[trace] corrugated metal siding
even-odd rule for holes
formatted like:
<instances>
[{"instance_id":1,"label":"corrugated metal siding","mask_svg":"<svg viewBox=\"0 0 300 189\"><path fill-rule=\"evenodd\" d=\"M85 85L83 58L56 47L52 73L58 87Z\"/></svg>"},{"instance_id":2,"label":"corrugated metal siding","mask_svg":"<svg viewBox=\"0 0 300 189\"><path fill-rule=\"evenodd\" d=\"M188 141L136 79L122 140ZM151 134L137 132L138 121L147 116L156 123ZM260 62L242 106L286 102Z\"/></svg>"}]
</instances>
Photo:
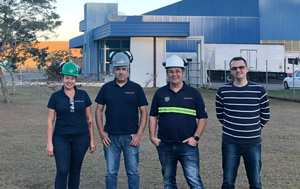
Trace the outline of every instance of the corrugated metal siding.
<instances>
[{"instance_id":1,"label":"corrugated metal siding","mask_svg":"<svg viewBox=\"0 0 300 189\"><path fill-rule=\"evenodd\" d=\"M151 37L155 36L160 37L185 37L189 36L189 29L190 27L188 22L168 22L164 23L154 22L135 22L131 23L127 22L112 22L110 23L105 25L97 28L94 30L94 40L98 40L109 36L114 36L145 37Z\"/></svg>"},{"instance_id":2,"label":"corrugated metal siding","mask_svg":"<svg viewBox=\"0 0 300 189\"><path fill-rule=\"evenodd\" d=\"M142 22L142 16L127 16L125 23L126 22Z\"/></svg>"},{"instance_id":3,"label":"corrugated metal siding","mask_svg":"<svg viewBox=\"0 0 300 189\"><path fill-rule=\"evenodd\" d=\"M123 24L111 24L112 30L111 34L114 36L121 36L123 35L130 36L175 36L173 37L180 36L189 36L189 23L185 22L175 23L177 22L171 23L160 23L156 22L150 23L145 22L143 23L135 23L123 25Z\"/></svg>"},{"instance_id":4,"label":"corrugated metal siding","mask_svg":"<svg viewBox=\"0 0 300 189\"><path fill-rule=\"evenodd\" d=\"M249 18L241 17L243 18L235 17L199 17L177 16L143 16L143 21L148 22L190 22L190 36L204 36L205 43L226 43L249 44L260 44L260 29L259 18Z\"/></svg>"},{"instance_id":5,"label":"corrugated metal siding","mask_svg":"<svg viewBox=\"0 0 300 189\"><path fill-rule=\"evenodd\" d=\"M84 20L80 22L79 25L79 30L80 32L84 32L84 28L85 24Z\"/></svg>"},{"instance_id":6,"label":"corrugated metal siding","mask_svg":"<svg viewBox=\"0 0 300 189\"><path fill-rule=\"evenodd\" d=\"M69 40L69 48L75 48L82 47L84 43L84 35L79 35L81 36L78 36Z\"/></svg>"},{"instance_id":7,"label":"corrugated metal siding","mask_svg":"<svg viewBox=\"0 0 300 189\"><path fill-rule=\"evenodd\" d=\"M143 15L152 15L185 16L231 16L236 17L234 16L245 17L258 17L259 13L258 0L185 0L178 2L146 13Z\"/></svg>"},{"instance_id":8,"label":"corrugated metal siding","mask_svg":"<svg viewBox=\"0 0 300 189\"><path fill-rule=\"evenodd\" d=\"M260 24L261 28L260 32L261 36L261 40L300 40L300 0L260 0L259 4L260 10L260 18L261 16Z\"/></svg>"},{"instance_id":9,"label":"corrugated metal siding","mask_svg":"<svg viewBox=\"0 0 300 189\"><path fill-rule=\"evenodd\" d=\"M108 24L106 24L93 30L94 34L94 40L98 40L109 36L111 33L111 27L109 22Z\"/></svg>"},{"instance_id":10,"label":"corrugated metal siding","mask_svg":"<svg viewBox=\"0 0 300 189\"><path fill-rule=\"evenodd\" d=\"M199 41L201 40L167 40L166 43L166 52L197 52L197 43L201 42Z\"/></svg>"}]
</instances>

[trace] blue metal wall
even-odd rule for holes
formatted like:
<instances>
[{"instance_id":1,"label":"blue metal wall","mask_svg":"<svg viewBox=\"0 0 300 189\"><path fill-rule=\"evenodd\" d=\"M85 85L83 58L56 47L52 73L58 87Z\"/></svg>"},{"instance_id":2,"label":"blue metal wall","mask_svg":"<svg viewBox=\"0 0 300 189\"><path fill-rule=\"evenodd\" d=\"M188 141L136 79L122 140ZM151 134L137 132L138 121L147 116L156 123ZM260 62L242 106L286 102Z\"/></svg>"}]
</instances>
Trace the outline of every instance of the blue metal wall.
<instances>
[{"instance_id":1,"label":"blue metal wall","mask_svg":"<svg viewBox=\"0 0 300 189\"><path fill-rule=\"evenodd\" d=\"M143 21L150 22L190 22L190 36L204 36L205 43L222 43L251 44L260 44L260 29L259 18L251 17L252 18L240 17L199 17L179 16L181 17L175 16L143 16Z\"/></svg>"},{"instance_id":2,"label":"blue metal wall","mask_svg":"<svg viewBox=\"0 0 300 189\"><path fill-rule=\"evenodd\" d=\"M100 26L101 26L107 23L108 23L108 19L107 19L110 14L118 11L118 4L116 3L86 3L84 6L84 21L83 25L84 29L84 43L83 47L84 63L84 69L83 71L85 76L88 76L89 73L97 73L98 69L98 64L99 60L97 49L97 42L93 40L94 28Z\"/></svg>"},{"instance_id":3,"label":"blue metal wall","mask_svg":"<svg viewBox=\"0 0 300 189\"><path fill-rule=\"evenodd\" d=\"M201 40L167 40L166 43L166 52L197 52L197 43L201 42L199 41Z\"/></svg>"},{"instance_id":4,"label":"blue metal wall","mask_svg":"<svg viewBox=\"0 0 300 189\"><path fill-rule=\"evenodd\" d=\"M84 20L80 22L79 25L79 30L80 32L84 32L85 22Z\"/></svg>"},{"instance_id":5,"label":"blue metal wall","mask_svg":"<svg viewBox=\"0 0 300 189\"><path fill-rule=\"evenodd\" d=\"M152 22L190 22L190 36L204 36L205 43L224 43L251 44L260 44L260 29L259 8L259 4L258 0L188 0L184 0L144 14L143 21Z\"/></svg>"},{"instance_id":6,"label":"blue metal wall","mask_svg":"<svg viewBox=\"0 0 300 189\"><path fill-rule=\"evenodd\" d=\"M79 48L83 46L84 42L84 35L79 35L81 36L78 36L69 40L69 48Z\"/></svg>"},{"instance_id":7,"label":"blue metal wall","mask_svg":"<svg viewBox=\"0 0 300 189\"><path fill-rule=\"evenodd\" d=\"M133 36L138 37L136 36L143 37L151 37L155 36L160 37L185 37L189 36L189 31L190 25L189 27L190 22L164 22L166 23L158 22L111 22L95 29L94 30L94 40L98 40L107 37L113 37L126 36L130 37Z\"/></svg>"},{"instance_id":8,"label":"blue metal wall","mask_svg":"<svg viewBox=\"0 0 300 189\"><path fill-rule=\"evenodd\" d=\"M248 26L259 28L259 32L260 40L300 40L300 0L182 0L182 1L148 12L143 15L172 16L207 16L222 17L255 18L259 18L258 22L257 20L255 25L251 24ZM257 40L255 36L251 35L247 41ZM252 21L242 21L241 24L246 25ZM212 25L216 26L218 24L205 23L205 25ZM210 41L212 40L207 40L207 36L205 35L206 42ZM254 29L250 33L254 32L258 29ZM229 43L235 43L235 41L229 41ZM211 42L220 41L216 39ZM219 39L220 35L215 37ZM246 39L249 35L245 35ZM257 22L260 24L256 26ZM222 42L226 43L228 42L224 41ZM257 41L253 42L257 44Z\"/></svg>"},{"instance_id":9,"label":"blue metal wall","mask_svg":"<svg viewBox=\"0 0 300 189\"><path fill-rule=\"evenodd\" d=\"M260 32L261 40L300 40L300 0L259 0L260 16L260 25L261 29Z\"/></svg>"},{"instance_id":10,"label":"blue metal wall","mask_svg":"<svg viewBox=\"0 0 300 189\"><path fill-rule=\"evenodd\" d=\"M148 12L143 15L163 15L176 16L174 15L181 16L230 16L249 17L257 17L259 14L258 0L182 0L182 1L169 5L165 7Z\"/></svg>"}]
</instances>

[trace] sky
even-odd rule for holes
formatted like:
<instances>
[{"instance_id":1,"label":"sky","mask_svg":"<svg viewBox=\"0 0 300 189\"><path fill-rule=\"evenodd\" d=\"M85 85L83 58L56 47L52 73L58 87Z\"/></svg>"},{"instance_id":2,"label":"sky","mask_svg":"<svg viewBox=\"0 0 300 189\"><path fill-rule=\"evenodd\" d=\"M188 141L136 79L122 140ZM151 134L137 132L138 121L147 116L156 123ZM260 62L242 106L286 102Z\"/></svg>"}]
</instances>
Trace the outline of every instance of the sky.
<instances>
[{"instance_id":1,"label":"sky","mask_svg":"<svg viewBox=\"0 0 300 189\"><path fill-rule=\"evenodd\" d=\"M52 36L50 41L67 41L72 38L76 37L83 34L83 32L79 32L79 22L84 20L84 4L88 2L95 3L118 3L118 11L124 13L129 16L134 15L140 15L147 12L169 5L181 1L179 0L89 0L57 0L56 7L56 11L60 16L60 20L64 23L55 31L58 36Z\"/></svg>"}]
</instances>

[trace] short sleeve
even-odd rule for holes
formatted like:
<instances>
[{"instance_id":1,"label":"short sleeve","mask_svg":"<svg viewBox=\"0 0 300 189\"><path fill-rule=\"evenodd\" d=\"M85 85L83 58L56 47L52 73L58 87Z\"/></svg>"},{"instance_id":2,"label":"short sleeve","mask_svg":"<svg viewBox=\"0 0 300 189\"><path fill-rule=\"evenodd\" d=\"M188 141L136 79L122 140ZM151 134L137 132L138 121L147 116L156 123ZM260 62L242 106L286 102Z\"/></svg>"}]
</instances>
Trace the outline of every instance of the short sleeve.
<instances>
[{"instance_id":1,"label":"short sleeve","mask_svg":"<svg viewBox=\"0 0 300 189\"><path fill-rule=\"evenodd\" d=\"M204 101L200 92L196 89L196 93L197 97L196 106L197 109L196 110L197 118L201 119L204 118L208 118L207 112L206 110Z\"/></svg>"},{"instance_id":2,"label":"short sleeve","mask_svg":"<svg viewBox=\"0 0 300 189\"><path fill-rule=\"evenodd\" d=\"M158 108L159 104L158 101L159 103L158 99L158 95L157 92L156 92L153 97L152 104L151 102L150 116L158 116Z\"/></svg>"},{"instance_id":3,"label":"short sleeve","mask_svg":"<svg viewBox=\"0 0 300 189\"><path fill-rule=\"evenodd\" d=\"M47 105L48 108L53 109L55 110L56 108L56 102L54 92L50 97L50 98Z\"/></svg>"},{"instance_id":4,"label":"short sleeve","mask_svg":"<svg viewBox=\"0 0 300 189\"><path fill-rule=\"evenodd\" d=\"M91 99L90 98L87 92L85 91L84 91L86 102L86 107L88 107L92 105Z\"/></svg>"},{"instance_id":5,"label":"short sleeve","mask_svg":"<svg viewBox=\"0 0 300 189\"><path fill-rule=\"evenodd\" d=\"M105 84L100 90L95 100L96 103L103 105L105 105L105 93L106 89Z\"/></svg>"},{"instance_id":6,"label":"short sleeve","mask_svg":"<svg viewBox=\"0 0 300 189\"><path fill-rule=\"evenodd\" d=\"M138 105L139 107L143 106L147 106L148 104L145 94L142 87L139 86L139 91L140 89L138 102L139 100Z\"/></svg>"}]
</instances>

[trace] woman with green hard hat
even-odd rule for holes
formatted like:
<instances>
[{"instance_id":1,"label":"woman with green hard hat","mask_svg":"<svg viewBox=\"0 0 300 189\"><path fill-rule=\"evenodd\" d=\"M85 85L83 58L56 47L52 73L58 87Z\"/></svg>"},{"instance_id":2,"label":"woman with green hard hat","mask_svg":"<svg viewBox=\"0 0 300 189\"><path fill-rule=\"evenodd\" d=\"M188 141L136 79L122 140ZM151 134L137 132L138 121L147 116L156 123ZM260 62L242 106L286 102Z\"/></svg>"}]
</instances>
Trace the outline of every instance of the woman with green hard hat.
<instances>
[{"instance_id":1,"label":"woman with green hard hat","mask_svg":"<svg viewBox=\"0 0 300 189\"><path fill-rule=\"evenodd\" d=\"M83 90L77 89L75 85L76 79L80 73L80 67L71 62L66 63L61 63L63 79L62 78L63 85L61 89L53 93L50 98L47 106L48 108L47 135L47 155L55 157L57 171L55 181L55 189L63 189L70 188L75 189L79 188L80 178L80 172L83 160L86 153L89 147L91 154L96 149L94 141L93 122L91 111L91 105L92 103L87 93Z\"/></svg>"}]
</instances>

